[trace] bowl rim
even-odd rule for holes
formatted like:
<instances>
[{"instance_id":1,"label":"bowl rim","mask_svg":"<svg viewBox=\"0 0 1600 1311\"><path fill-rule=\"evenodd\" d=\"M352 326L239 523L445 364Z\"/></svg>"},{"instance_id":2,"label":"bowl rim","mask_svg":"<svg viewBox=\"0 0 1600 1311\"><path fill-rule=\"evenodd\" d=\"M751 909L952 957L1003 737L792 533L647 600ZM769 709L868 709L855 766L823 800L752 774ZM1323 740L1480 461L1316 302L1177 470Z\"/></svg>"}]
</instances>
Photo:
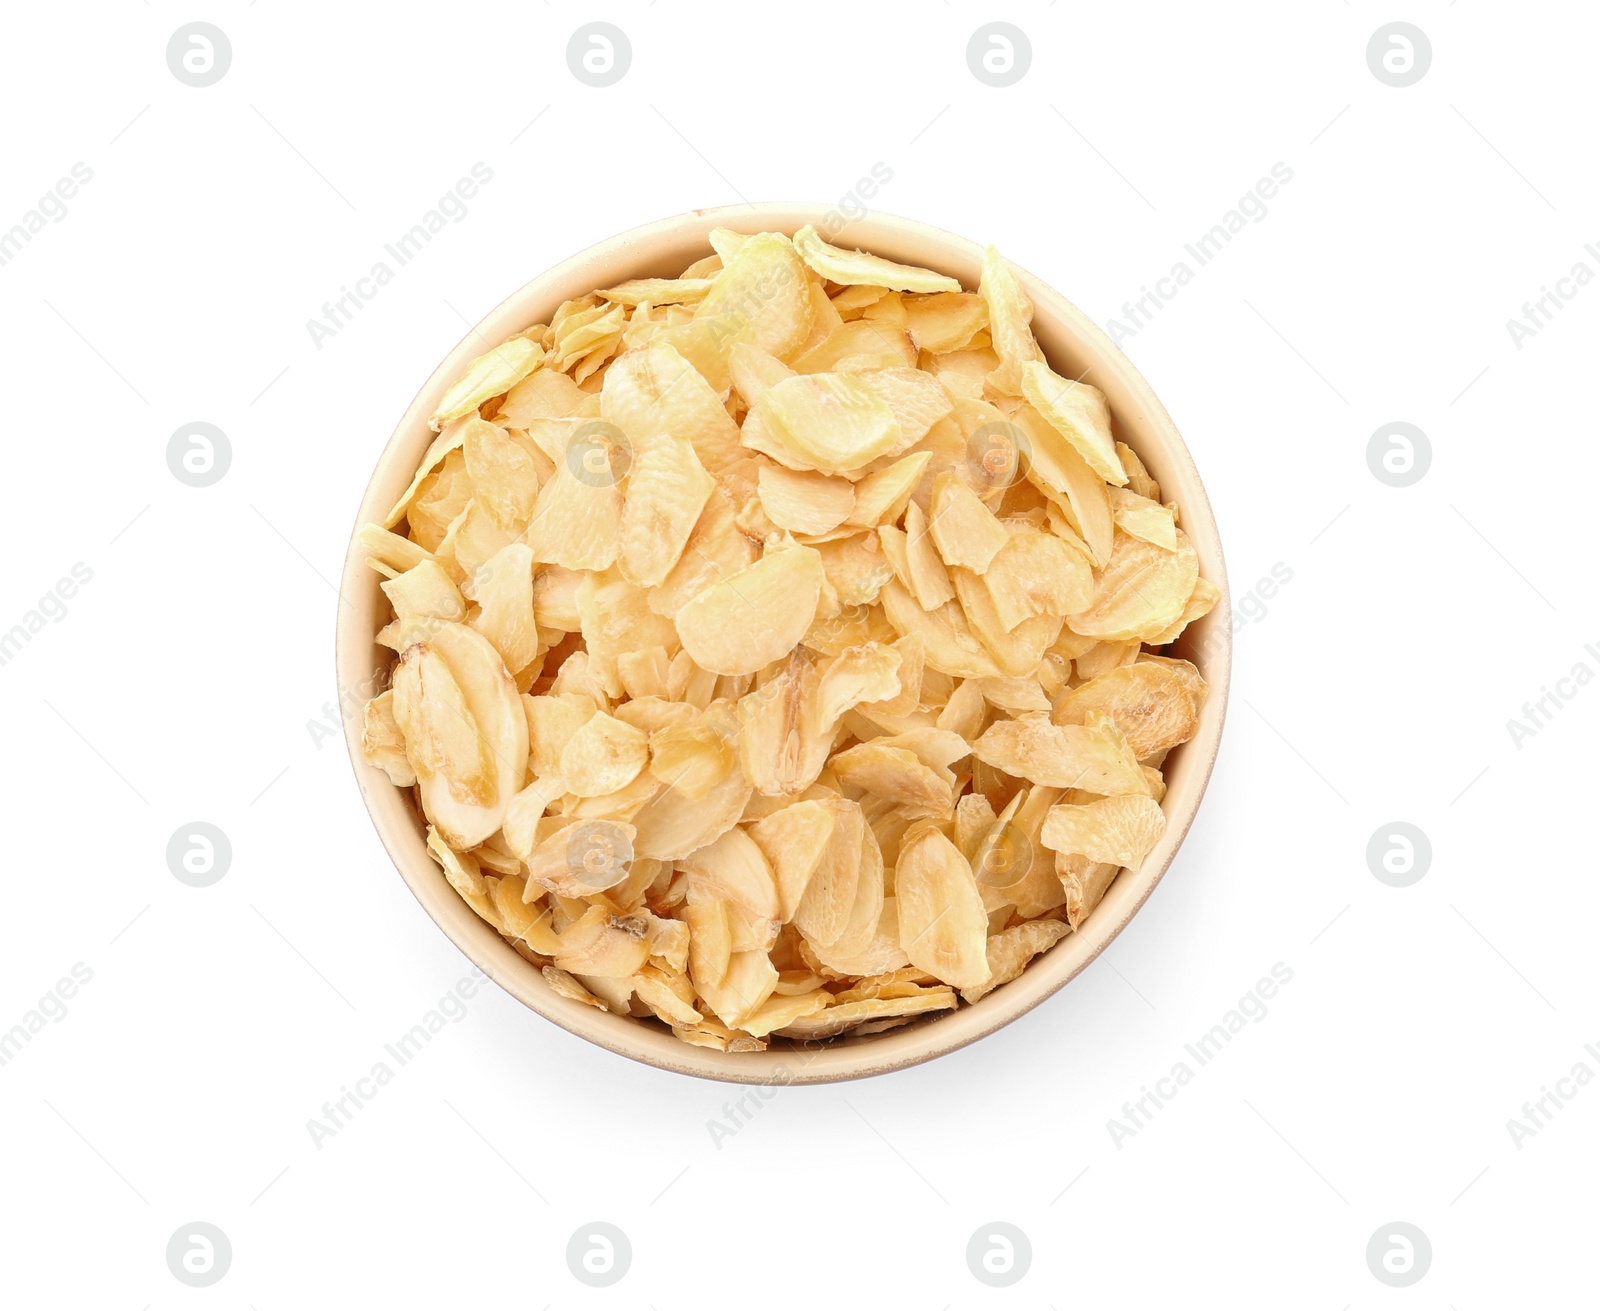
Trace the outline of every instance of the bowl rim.
<instances>
[{"instance_id":1,"label":"bowl rim","mask_svg":"<svg viewBox=\"0 0 1600 1311\"><path fill-rule=\"evenodd\" d=\"M1022 1017L1073 980L1122 932L1169 870L1203 800L1219 751L1229 691L1232 644L1228 582L1220 538L1205 487L1177 427L1143 376L1097 324L1041 278L1011 263L1034 305L1034 328L1052 365L1066 353L1090 359L1084 373L1109 396L1116 426L1148 465L1158 466L1164 496L1178 501L1204 576L1222 592L1211 614L1189 626L1179 646L1200 647L1209 691L1196 735L1181 747L1181 789L1169 779L1167 829L1138 872L1122 871L1083 926L1034 959L1020 977L968 1005L872 1037L774 1047L759 1053L727 1053L690 1046L658 1026L595 1009L552 993L536 966L525 960L459 897L428 854L411 796L363 758L360 714L345 715L345 742L368 816L396 869L430 918L480 970L523 1004L568 1032L638 1062L680 1074L740 1084L813 1084L865 1078L913 1066L960 1049ZM381 520L411 476L432 434L426 423L439 397L470 360L571 298L632 276L652 276L650 263L677 270L710 249L705 237L713 227L791 233L810 222L832 239L952 273L973 288L982 246L919 221L875 210L849 217L834 206L803 202L767 202L685 211L615 234L561 261L514 291L466 332L419 388L378 457L351 531L336 608L335 663L341 705L354 689L362 702L380 688L387 666L373 640L386 603L356 535L364 523ZM691 254L674 265L667 252L684 250Z\"/></svg>"}]
</instances>

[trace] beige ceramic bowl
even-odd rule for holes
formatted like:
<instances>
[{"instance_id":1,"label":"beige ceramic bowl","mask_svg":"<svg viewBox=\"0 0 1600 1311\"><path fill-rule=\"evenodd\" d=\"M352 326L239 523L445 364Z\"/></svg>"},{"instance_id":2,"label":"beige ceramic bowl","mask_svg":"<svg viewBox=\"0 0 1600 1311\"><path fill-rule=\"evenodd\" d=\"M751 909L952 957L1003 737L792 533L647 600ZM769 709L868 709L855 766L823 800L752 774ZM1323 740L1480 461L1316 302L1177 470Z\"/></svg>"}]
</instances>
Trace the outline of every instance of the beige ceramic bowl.
<instances>
[{"instance_id":1,"label":"beige ceramic bowl","mask_svg":"<svg viewBox=\"0 0 1600 1311\"><path fill-rule=\"evenodd\" d=\"M1018 270L1035 307L1033 330L1056 373L1096 384L1108 397L1118 436L1132 447L1180 510L1204 576L1223 589L1224 597L1209 616L1186 631L1175 652L1196 662L1211 688L1196 737L1172 753L1165 764L1167 831L1136 874L1122 873L1083 928L1034 961L1021 977L968 1006L875 1036L803 1047L778 1039L763 1053L727 1054L686 1045L658 1024L605 1013L553 994L541 976L456 895L425 850L423 826L410 793L396 788L362 757L359 716L347 723L347 740L359 784L378 835L416 898L451 940L475 963L525 1005L570 1032L632 1059L677 1072L740 1083L811 1083L861 1078L926 1061L987 1035L1041 1003L1085 968L1128 923L1166 872L1197 811L1218 750L1228 691L1231 646L1224 562L1215 522L1200 478L1172 421L1143 378L1091 320L1042 281ZM453 349L414 398L383 451L357 515L357 525L381 519L404 491L432 436L426 421L444 391L471 358L531 323L546 322L559 303L636 276L672 276L710 251L706 236L714 227L790 233L813 222L837 243L950 274L975 291L979 277L980 246L918 222L876 213L850 222L822 206L776 203L691 212L616 235L561 263L508 297ZM343 575L335 654L340 688L362 696L383 685L393 654L374 640L390 614L376 574L364 564L365 552L352 540Z\"/></svg>"}]
</instances>

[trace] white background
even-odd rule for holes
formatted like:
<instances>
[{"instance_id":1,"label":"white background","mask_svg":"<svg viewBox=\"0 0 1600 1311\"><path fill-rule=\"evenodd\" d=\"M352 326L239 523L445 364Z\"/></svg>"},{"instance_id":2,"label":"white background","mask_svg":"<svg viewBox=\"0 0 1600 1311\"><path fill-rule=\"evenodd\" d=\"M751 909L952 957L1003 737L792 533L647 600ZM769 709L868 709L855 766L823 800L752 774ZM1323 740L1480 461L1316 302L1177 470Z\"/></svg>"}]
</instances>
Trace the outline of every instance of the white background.
<instances>
[{"instance_id":1,"label":"white background","mask_svg":"<svg viewBox=\"0 0 1600 1311\"><path fill-rule=\"evenodd\" d=\"M14 7L7 17L1 232L81 160L94 179L0 271L9 556L0 576L0 631L21 620L76 562L94 577L1 671L10 860L0 966L0 1031L19 1021L79 961L94 977L0 1072L5 1301L23 1307L519 1306L1000 1306L1486 1307L1591 1304L1600 1085L1589 1084L1519 1150L1506 1123L1599 1044L1590 751L1600 691L1586 685L1519 750L1506 724L1600 643L1593 573L1595 285L1518 350L1505 325L1599 240L1592 8L1437 3L1217 6L951 3L357 6L151 3ZM1230 722L1206 806L1159 892L1106 954L1059 996L982 1044L889 1078L782 1092L720 1148L706 1129L735 1090L639 1067L568 1036L490 987L320 1151L305 1127L468 970L393 872L363 812L341 740L313 729L333 701L333 585L370 467L415 388L475 320L531 276L601 237L673 211L743 200L837 200L880 160L894 177L872 203L995 244L1106 322L1281 160L1294 180L1125 347L1164 399L1190 443L1222 525L1236 605L1278 564L1293 576L1239 631ZM319 351L305 327L480 160L494 177L453 223ZM1279 961L1294 977L1246 1031L1119 1149L1106 1126ZM593 1291L567 1272L568 1236L597 1218L628 1233L633 1265L619 1285ZM564 59L569 34L594 18L625 29L633 65L612 88L581 86ZM168 1236L199 1219L229 1235L232 1269L210 1290L184 1288L166 1268ZM967 71L967 38L996 18L1029 34L1033 66L1009 89L985 87ZM168 836L198 818L230 836L232 866L213 888L184 887L166 867ZM1398 1219L1429 1235L1433 1266L1411 1289L1386 1288L1367 1269L1368 1237ZM181 85L164 57L171 33L198 18L228 33L233 63L211 88ZM1412 888L1385 887L1367 868L1368 838L1397 818L1430 836L1433 864ZM214 487L182 486L164 457L173 430L197 419L226 431L233 463ZM1433 64L1415 86L1387 87L1367 67L1368 37L1395 18L1426 30ZM1395 490L1368 472L1368 437L1395 419L1423 428L1434 456L1421 482ZM1030 1235L1031 1271L999 1292L968 1274L968 1236L999 1219Z\"/></svg>"}]
</instances>

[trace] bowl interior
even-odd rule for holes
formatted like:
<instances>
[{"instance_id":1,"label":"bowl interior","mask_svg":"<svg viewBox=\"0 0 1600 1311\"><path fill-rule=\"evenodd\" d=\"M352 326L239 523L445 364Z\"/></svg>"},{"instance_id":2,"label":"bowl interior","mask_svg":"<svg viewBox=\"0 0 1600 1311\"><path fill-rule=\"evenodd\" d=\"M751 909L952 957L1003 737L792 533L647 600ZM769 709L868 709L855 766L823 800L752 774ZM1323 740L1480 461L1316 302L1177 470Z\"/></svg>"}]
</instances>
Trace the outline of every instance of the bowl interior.
<instances>
[{"instance_id":1,"label":"bowl interior","mask_svg":"<svg viewBox=\"0 0 1600 1311\"><path fill-rule=\"evenodd\" d=\"M1108 397L1117 437L1137 452L1168 498L1178 501L1204 576L1224 591L1213 612L1187 630L1172 652L1195 662L1211 687L1196 737L1170 754L1165 765L1167 831L1137 873L1122 872L1082 928L1033 961L1021 977L968 1006L874 1036L809 1045L775 1040L766 1052L730 1054L690 1047L655 1023L612 1015L553 994L541 975L459 898L425 850L422 820L410 797L361 756L359 716L347 722L347 739L358 781L377 831L396 866L424 908L464 953L511 994L562 1027L623 1055L677 1072L736 1082L820 1083L886 1072L956 1049L1024 1014L1075 976L1120 932L1165 873L1195 814L1215 760L1227 699L1231 642L1224 562L1212 512L1193 462L1169 416L1136 370L1092 321L1036 277L1018 270L1035 306L1033 330L1055 372L1097 385ZM713 227L790 233L812 222L833 241L953 275L970 291L978 288L980 246L911 220L876 213L851 220L821 205L771 204L698 211L657 222L606 240L537 277L490 313L446 358L414 399L383 451L355 524L381 520L405 489L433 435L426 422L438 399L467 362L516 331L548 317L561 302L636 276L673 276L709 251L707 236ZM354 538L343 575L336 655L341 694L365 698L383 689L393 654L374 640L390 613L376 576Z\"/></svg>"}]
</instances>

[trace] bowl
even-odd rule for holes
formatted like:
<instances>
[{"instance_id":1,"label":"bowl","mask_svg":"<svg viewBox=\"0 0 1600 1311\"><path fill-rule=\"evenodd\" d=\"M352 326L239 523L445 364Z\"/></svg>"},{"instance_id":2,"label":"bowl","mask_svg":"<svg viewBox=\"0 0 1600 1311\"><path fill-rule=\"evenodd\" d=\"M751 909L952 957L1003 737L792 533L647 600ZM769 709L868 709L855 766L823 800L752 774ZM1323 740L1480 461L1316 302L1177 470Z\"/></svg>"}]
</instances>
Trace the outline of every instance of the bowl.
<instances>
[{"instance_id":1,"label":"bowl","mask_svg":"<svg viewBox=\"0 0 1600 1311\"><path fill-rule=\"evenodd\" d=\"M1167 829L1137 872L1122 872L1082 927L1033 961L1020 977L971 1004L879 1035L803 1045L776 1038L760 1053L726 1053L689 1046L655 1023L606 1013L552 993L537 967L523 959L455 893L425 848L423 822L409 791L398 789L361 754L359 715L347 720L346 737L360 790L381 841L417 900L456 946L510 994L555 1025L623 1056L681 1074L739 1083L820 1083L868 1077L930 1060L988 1035L1040 1004L1081 972L1128 924L1166 873L1197 812L1217 754L1227 700L1232 643L1222 547L1204 487L1175 425L1145 380L1094 322L1039 278L1017 269L1034 305L1033 332L1056 373L1092 382L1107 395L1117 436L1136 451L1169 499L1177 500L1203 575L1223 590L1213 611L1186 631L1172 652L1195 662L1211 687L1195 737L1171 753L1165 765ZM529 324L547 321L559 303L631 277L674 276L709 251L708 234L719 225L743 232L794 231L812 223L833 242L952 275L971 291L978 286L981 246L923 223L880 213L853 218L821 205L773 203L692 211L615 235L562 262L516 291L462 338L416 394L379 458L355 522L380 521L406 488L432 437L427 418L468 361ZM343 573L336 639L339 691L365 698L383 687L394 654L374 640L390 613L377 576L364 562L366 554L353 537Z\"/></svg>"}]
</instances>

